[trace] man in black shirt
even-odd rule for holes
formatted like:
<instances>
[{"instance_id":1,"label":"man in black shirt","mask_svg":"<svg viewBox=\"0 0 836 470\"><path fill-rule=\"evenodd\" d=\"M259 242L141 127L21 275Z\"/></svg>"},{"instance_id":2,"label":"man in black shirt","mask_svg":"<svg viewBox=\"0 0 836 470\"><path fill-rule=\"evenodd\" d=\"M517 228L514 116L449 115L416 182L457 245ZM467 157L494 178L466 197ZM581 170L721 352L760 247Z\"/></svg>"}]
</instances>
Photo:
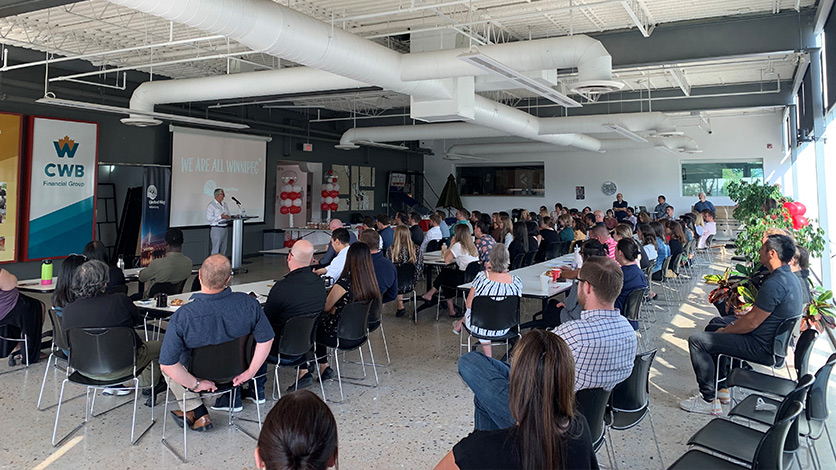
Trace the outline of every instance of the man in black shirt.
<instances>
[{"instance_id":1,"label":"man in black shirt","mask_svg":"<svg viewBox=\"0 0 836 470\"><path fill-rule=\"evenodd\" d=\"M416 212L411 212L409 219L409 226L411 238L412 242L417 246L421 246L423 242L424 238L424 233L419 224L419 222L421 219L421 215Z\"/></svg>"},{"instance_id":2,"label":"man in black shirt","mask_svg":"<svg viewBox=\"0 0 836 470\"><path fill-rule=\"evenodd\" d=\"M281 281L276 282L271 289L264 307L265 313L273 329L278 340L274 341L270 355L278 358L278 348L285 324L291 318L297 316L317 317L324 310L326 295L325 285L321 278L313 272L310 266L314 251L313 245L308 240L299 240L293 245L286 260L290 271ZM313 379L307 371L300 371L298 388L310 386ZM261 389L267 377L257 380ZM291 387L296 388L295 384Z\"/></svg>"}]
</instances>

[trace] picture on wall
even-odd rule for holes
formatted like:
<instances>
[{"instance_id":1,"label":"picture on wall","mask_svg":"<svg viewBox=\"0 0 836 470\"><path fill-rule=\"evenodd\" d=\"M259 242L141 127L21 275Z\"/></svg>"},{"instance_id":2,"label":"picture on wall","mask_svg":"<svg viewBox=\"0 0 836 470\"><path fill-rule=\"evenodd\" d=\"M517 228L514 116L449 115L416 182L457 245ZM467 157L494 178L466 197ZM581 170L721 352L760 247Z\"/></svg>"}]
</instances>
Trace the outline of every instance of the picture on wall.
<instances>
[{"instance_id":1,"label":"picture on wall","mask_svg":"<svg viewBox=\"0 0 836 470\"><path fill-rule=\"evenodd\" d=\"M375 167L356 166L351 167L351 192L350 196L351 202L351 210L371 211L375 209L374 200L374 191L375 171Z\"/></svg>"},{"instance_id":2,"label":"picture on wall","mask_svg":"<svg viewBox=\"0 0 836 470\"><path fill-rule=\"evenodd\" d=\"M576 200L584 200L585 198L585 187L583 186L576 186L575 190L576 194Z\"/></svg>"},{"instance_id":3,"label":"picture on wall","mask_svg":"<svg viewBox=\"0 0 836 470\"><path fill-rule=\"evenodd\" d=\"M85 245L94 238L95 202L98 123L85 122L35 117L29 117L29 157L26 168L29 185L27 201L23 206L23 259L27 261L64 257L70 254L83 252Z\"/></svg>"},{"instance_id":4,"label":"picture on wall","mask_svg":"<svg viewBox=\"0 0 836 470\"><path fill-rule=\"evenodd\" d=\"M18 232L19 184L20 180L22 116L17 114L0 113L0 263L17 261Z\"/></svg>"}]
</instances>

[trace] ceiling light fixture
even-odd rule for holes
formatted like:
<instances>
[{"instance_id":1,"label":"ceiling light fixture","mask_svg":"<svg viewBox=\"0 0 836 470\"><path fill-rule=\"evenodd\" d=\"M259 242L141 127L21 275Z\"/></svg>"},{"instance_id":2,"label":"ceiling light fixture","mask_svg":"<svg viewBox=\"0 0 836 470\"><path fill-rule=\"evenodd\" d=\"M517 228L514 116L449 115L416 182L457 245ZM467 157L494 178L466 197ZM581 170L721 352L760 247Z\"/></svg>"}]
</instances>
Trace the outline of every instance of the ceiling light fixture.
<instances>
[{"instance_id":1,"label":"ceiling light fixture","mask_svg":"<svg viewBox=\"0 0 836 470\"><path fill-rule=\"evenodd\" d=\"M476 67L507 79L521 87L558 104L568 108L572 108L583 107L580 103L572 99L566 95L536 81L484 54L479 52L469 52L459 56L459 59L464 61Z\"/></svg>"},{"instance_id":2,"label":"ceiling light fixture","mask_svg":"<svg viewBox=\"0 0 836 470\"><path fill-rule=\"evenodd\" d=\"M149 111L145 111L100 104L69 100L55 98L47 96L36 100L36 103L44 104L91 111L96 111L115 114L139 115L151 118L157 118L165 120L219 128L240 130L249 128L249 125L220 121ZM156 119L138 119L126 118L121 121L127 124L145 127L156 125L162 123Z\"/></svg>"},{"instance_id":3,"label":"ceiling light fixture","mask_svg":"<svg viewBox=\"0 0 836 470\"><path fill-rule=\"evenodd\" d=\"M676 155L680 155L682 149L672 149L665 146L657 146L654 148Z\"/></svg>"},{"instance_id":4,"label":"ceiling light fixture","mask_svg":"<svg viewBox=\"0 0 836 470\"><path fill-rule=\"evenodd\" d=\"M616 124L603 124L602 127L619 134L627 138L636 142L646 143L648 140L640 135L626 128Z\"/></svg>"}]
</instances>

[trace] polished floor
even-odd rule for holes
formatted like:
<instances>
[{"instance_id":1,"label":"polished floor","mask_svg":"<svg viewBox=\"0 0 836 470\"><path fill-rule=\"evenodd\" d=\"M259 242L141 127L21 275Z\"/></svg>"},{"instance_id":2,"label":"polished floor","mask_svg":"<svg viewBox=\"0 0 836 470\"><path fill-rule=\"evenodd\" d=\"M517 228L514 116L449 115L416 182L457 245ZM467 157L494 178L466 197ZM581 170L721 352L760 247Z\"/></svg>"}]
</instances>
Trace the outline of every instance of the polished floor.
<instances>
[{"instance_id":1,"label":"polished floor","mask_svg":"<svg viewBox=\"0 0 836 470\"><path fill-rule=\"evenodd\" d=\"M420 313L417 325L409 317L395 318L392 304L384 310L384 325L392 365L378 368L381 383L376 389L345 384L346 401L330 404L339 425L339 462L342 469L432 468L453 445L472 430L472 395L456 373L459 338L452 334L447 318L436 321L434 308ZM215 429L207 433L189 433L189 462L183 465L161 445L162 425L162 405L156 408L157 424L133 447L130 443L131 410L129 405L95 418L57 449L50 444L56 408L38 412L35 406L45 369L45 361L0 377L0 428L5 436L0 440L0 469L154 468L254 468L253 451L256 443L244 434L226 425L225 413L212 411ZM678 401L688 397L696 387L689 359L686 339L691 332L702 328L715 313L706 307L707 287L695 280L681 287L685 301L663 310L664 302L656 302L657 319L646 336L650 346L659 350L652 370L650 392L652 417L666 466L686 451L686 440L712 417L679 411ZM660 468L649 424L645 421L632 430L611 433L618 467L639 469ZM251 258L247 273L234 276L235 283L281 277L287 270L283 256ZM71 430L83 418L83 398L67 402L62 408L59 436ZM55 368L47 374L45 405L56 404L63 372ZM827 338L820 338L810 364L815 371L832 351ZM377 363L387 363L379 333L372 333L372 345ZM825 441L818 444L824 468L836 468L836 463ZM182 446L182 431L170 422L167 426L168 439L174 446ZM130 397L113 398L98 396L95 409L99 412ZM325 382L325 393L330 400L340 400L337 381ZM149 423L149 409L139 404L137 429ZM538 308L539 302L523 301L523 320ZM256 418L256 406L246 401L242 417ZM68 384L65 398L84 393L82 388ZM283 386L292 383L292 371L283 371L280 376ZM361 373L359 366L348 364L343 373L355 375ZM257 424L243 422L241 426L257 434ZM806 452L802 451L799 459L805 467L810 466ZM598 456L603 466L609 465L603 448ZM0 373L10 370L4 359L0 365ZM831 416L830 428L836 431L836 424ZM723 263L717 263L712 269L721 270ZM268 400L266 409L275 402Z\"/></svg>"}]
</instances>

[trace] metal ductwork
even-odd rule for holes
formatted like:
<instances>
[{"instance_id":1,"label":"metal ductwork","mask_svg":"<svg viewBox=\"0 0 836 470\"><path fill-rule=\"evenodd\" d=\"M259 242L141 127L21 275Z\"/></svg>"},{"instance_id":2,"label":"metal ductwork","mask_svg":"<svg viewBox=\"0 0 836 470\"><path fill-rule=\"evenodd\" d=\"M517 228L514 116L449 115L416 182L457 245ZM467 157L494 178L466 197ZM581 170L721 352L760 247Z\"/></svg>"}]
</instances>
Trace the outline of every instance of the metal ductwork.
<instances>
[{"instance_id":1,"label":"metal ductwork","mask_svg":"<svg viewBox=\"0 0 836 470\"><path fill-rule=\"evenodd\" d=\"M549 154L561 151L570 151L574 149L538 142L498 142L496 143L464 144L453 145L447 150L447 154L475 156L496 155L531 154ZM696 143L690 136L674 136L672 137L648 137L646 142L639 142L629 139L608 139L597 141L601 144L599 151L664 148L674 152L688 153L699 150Z\"/></svg>"}]
</instances>

